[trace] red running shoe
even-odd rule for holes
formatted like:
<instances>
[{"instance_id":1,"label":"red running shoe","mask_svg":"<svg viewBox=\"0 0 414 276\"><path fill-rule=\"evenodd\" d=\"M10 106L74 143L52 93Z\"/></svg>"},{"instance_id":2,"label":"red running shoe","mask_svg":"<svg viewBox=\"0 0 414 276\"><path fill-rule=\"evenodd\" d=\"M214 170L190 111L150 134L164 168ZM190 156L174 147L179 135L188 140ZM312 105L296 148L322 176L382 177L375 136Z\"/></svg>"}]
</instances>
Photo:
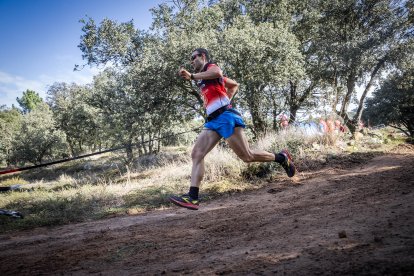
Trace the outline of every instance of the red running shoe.
<instances>
[{"instance_id":1,"label":"red running shoe","mask_svg":"<svg viewBox=\"0 0 414 276\"><path fill-rule=\"evenodd\" d=\"M279 164L284 168L286 173L287 173L288 177L292 177L295 175L296 171L296 169L291 156L289 152L285 149L279 153L285 156L285 161Z\"/></svg>"},{"instance_id":2,"label":"red running shoe","mask_svg":"<svg viewBox=\"0 0 414 276\"><path fill-rule=\"evenodd\" d=\"M185 194L181 196L170 196L169 199L171 202L178 206L193 210L198 210L199 206L199 201L191 198L188 194Z\"/></svg>"}]
</instances>

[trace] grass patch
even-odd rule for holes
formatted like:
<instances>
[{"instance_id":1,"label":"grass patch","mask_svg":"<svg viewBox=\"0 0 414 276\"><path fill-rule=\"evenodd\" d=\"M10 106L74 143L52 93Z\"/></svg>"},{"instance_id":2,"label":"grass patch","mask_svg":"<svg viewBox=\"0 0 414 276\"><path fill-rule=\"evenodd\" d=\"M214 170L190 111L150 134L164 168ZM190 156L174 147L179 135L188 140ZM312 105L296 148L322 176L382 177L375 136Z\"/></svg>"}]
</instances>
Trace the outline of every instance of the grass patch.
<instances>
[{"instance_id":1,"label":"grass patch","mask_svg":"<svg viewBox=\"0 0 414 276\"><path fill-rule=\"evenodd\" d=\"M142 189L135 190L122 197L128 209L148 210L156 208L166 207L170 205L170 204L167 198L170 195L177 192L173 185L169 186L158 186L150 187Z\"/></svg>"},{"instance_id":2,"label":"grass patch","mask_svg":"<svg viewBox=\"0 0 414 276\"><path fill-rule=\"evenodd\" d=\"M6 187L14 185L24 185L30 183L24 179L23 179L18 176L13 176L9 178L5 178L4 180L0 181L0 187Z\"/></svg>"},{"instance_id":3,"label":"grass patch","mask_svg":"<svg viewBox=\"0 0 414 276\"><path fill-rule=\"evenodd\" d=\"M111 203L116 200L115 196L102 186L95 186L85 185L80 188L60 189L62 190L50 189L34 189L18 192L9 192L7 195L0 198L0 205L2 209L17 210L26 217L22 220L14 220L9 224L10 220L5 220L1 216L2 231L14 229L24 229L41 226L45 226L58 225L82 221L95 218L103 217L102 214Z\"/></svg>"},{"instance_id":4,"label":"grass patch","mask_svg":"<svg viewBox=\"0 0 414 276\"><path fill-rule=\"evenodd\" d=\"M203 193L205 194L204 199L210 199L219 197L223 195L224 194L232 194L242 192L244 191L256 189L261 186L257 183L254 185L241 179L239 181L235 180L232 180L227 179L216 182L214 182L206 184L203 188Z\"/></svg>"},{"instance_id":5,"label":"grass patch","mask_svg":"<svg viewBox=\"0 0 414 276\"><path fill-rule=\"evenodd\" d=\"M0 177L0 186L22 185L21 189L0 194L0 208L18 211L25 215L25 219L14 219L0 215L0 232L14 231L42 226L52 226L122 215L135 215L152 209L169 207L168 196L187 192L190 180L191 164L190 154L192 146L168 147L165 152L138 158L133 167L127 170L121 166L122 162L113 155L107 154L103 157L63 164L28 172L23 172L18 175ZM310 171L325 166L344 168L359 164L402 142L402 138L394 133L391 137L384 129L367 133L355 141L349 141L348 136L332 135L308 135L297 129L292 128L285 131L270 134L256 143L251 147L276 152L286 148L292 153L300 171ZM205 160L206 169L201 191L202 200L207 201L221 196L259 188L279 176L284 176L283 169L275 162L245 164L225 145L221 144L212 150Z\"/></svg>"}]
</instances>

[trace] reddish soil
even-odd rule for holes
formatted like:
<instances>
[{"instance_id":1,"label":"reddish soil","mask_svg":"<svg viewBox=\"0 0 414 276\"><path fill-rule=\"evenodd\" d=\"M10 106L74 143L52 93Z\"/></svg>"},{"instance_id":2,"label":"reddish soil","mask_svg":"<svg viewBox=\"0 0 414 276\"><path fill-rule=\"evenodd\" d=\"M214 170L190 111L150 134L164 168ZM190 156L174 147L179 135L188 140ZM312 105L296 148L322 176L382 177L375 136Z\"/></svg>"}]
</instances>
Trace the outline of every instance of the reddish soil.
<instances>
[{"instance_id":1,"label":"reddish soil","mask_svg":"<svg viewBox=\"0 0 414 276\"><path fill-rule=\"evenodd\" d=\"M259 190L230 196L204 203L198 211L191 211L177 207L149 212L142 215L122 217L50 228L39 228L0 236L0 275L76 275L93 274L116 275L179 275L183 274L208 275L214 274L247 275L414 275L414 146L399 146L397 151L381 155L364 162L357 162L351 166L329 166L313 172L302 173L294 180L283 179Z\"/></svg>"}]
</instances>

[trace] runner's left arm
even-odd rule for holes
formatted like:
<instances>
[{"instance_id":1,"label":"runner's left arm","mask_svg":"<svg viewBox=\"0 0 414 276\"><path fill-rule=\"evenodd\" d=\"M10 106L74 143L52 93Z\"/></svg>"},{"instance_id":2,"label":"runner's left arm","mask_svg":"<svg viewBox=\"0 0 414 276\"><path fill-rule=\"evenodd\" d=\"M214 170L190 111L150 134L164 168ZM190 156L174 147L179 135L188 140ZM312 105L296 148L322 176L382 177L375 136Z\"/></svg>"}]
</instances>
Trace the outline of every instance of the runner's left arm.
<instances>
[{"instance_id":1,"label":"runner's left arm","mask_svg":"<svg viewBox=\"0 0 414 276\"><path fill-rule=\"evenodd\" d=\"M224 78L225 83L224 83L226 90L226 92L230 100L232 99L237 92L238 88L239 88L239 84L235 81L229 78Z\"/></svg>"}]
</instances>

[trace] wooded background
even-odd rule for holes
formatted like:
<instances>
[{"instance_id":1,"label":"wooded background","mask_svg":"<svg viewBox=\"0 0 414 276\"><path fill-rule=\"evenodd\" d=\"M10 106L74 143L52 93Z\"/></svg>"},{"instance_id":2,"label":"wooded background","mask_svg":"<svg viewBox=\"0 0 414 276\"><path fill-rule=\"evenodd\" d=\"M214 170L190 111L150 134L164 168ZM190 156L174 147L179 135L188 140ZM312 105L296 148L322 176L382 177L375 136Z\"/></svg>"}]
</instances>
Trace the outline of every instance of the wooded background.
<instances>
[{"instance_id":1,"label":"wooded background","mask_svg":"<svg viewBox=\"0 0 414 276\"><path fill-rule=\"evenodd\" d=\"M74 66L77 71L86 66L97 66L103 69L88 86L74 83L53 83L49 88L46 99L41 99L36 91L27 89L18 100L19 107L0 107L0 162L4 165L39 164L45 161L72 156L120 145L126 146L126 161L131 162L135 156L157 152L161 149L161 144L170 145L180 143L179 138L160 141L153 140L186 128L190 129L202 124L200 118L205 117L201 98L195 84L178 77L178 68L182 65L190 70L189 59L193 49L200 47L207 48L213 59L223 70L226 75L241 84L234 104L244 115L255 139L269 131L279 129L279 115L288 114L291 125L298 121L311 121L323 116L341 120L354 135L362 118L366 125L392 125L414 138L414 42L414 1L288 0L238 0L214 1L173 0L152 8L153 22L149 31L140 30L133 22L119 22L108 18L97 24L93 18L83 18L80 45L85 64ZM150 141L134 150L133 145L143 141ZM366 97L371 90L375 90L371 98Z\"/></svg>"}]
</instances>

